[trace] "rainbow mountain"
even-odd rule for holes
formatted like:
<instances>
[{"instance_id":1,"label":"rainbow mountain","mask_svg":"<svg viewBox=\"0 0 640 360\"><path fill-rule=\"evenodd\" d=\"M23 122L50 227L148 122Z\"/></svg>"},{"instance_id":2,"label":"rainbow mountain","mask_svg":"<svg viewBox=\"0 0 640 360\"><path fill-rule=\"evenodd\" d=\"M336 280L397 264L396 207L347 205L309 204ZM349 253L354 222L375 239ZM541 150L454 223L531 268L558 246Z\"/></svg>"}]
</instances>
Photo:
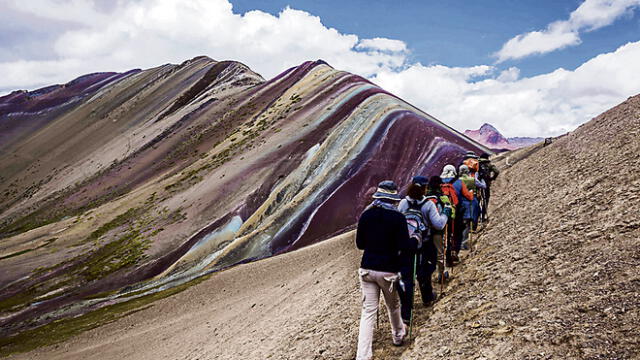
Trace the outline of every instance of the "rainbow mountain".
<instances>
[{"instance_id":1,"label":"rainbow mountain","mask_svg":"<svg viewBox=\"0 0 640 360\"><path fill-rule=\"evenodd\" d=\"M465 151L487 152L488 149L358 75L336 70L321 60L305 62L267 81L242 63L198 57L177 65L169 64L146 70L85 75L71 82L34 91L17 91L0 98L0 247L0 337L6 337L63 318L67 318L183 284L211 272L301 248L353 229L361 211L367 206L378 182L391 178L404 188L414 174L436 175L447 162L457 164Z\"/></svg>"}]
</instances>

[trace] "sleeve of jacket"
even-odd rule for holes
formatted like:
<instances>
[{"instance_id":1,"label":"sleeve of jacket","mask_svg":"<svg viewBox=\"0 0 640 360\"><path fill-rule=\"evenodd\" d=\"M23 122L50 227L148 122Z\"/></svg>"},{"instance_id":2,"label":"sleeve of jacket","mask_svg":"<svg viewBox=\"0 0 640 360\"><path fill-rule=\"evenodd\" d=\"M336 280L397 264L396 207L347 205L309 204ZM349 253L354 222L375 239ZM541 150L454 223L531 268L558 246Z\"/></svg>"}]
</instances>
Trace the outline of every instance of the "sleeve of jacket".
<instances>
[{"instance_id":1,"label":"sleeve of jacket","mask_svg":"<svg viewBox=\"0 0 640 360\"><path fill-rule=\"evenodd\" d=\"M398 205L397 209L398 209L399 212L404 213L406 212L409 207L408 201L406 199L402 199Z\"/></svg>"},{"instance_id":2,"label":"sleeve of jacket","mask_svg":"<svg viewBox=\"0 0 640 360\"><path fill-rule=\"evenodd\" d=\"M360 217L358 223L356 233L356 245L358 249L363 250L365 249L366 243L365 238L366 240L365 232L366 234L366 217L364 212Z\"/></svg>"},{"instance_id":3,"label":"sleeve of jacket","mask_svg":"<svg viewBox=\"0 0 640 360\"><path fill-rule=\"evenodd\" d=\"M427 201L423 206L422 211L425 218L429 220L430 225L437 230L442 230L446 225L448 221L448 217L443 214L439 214L439 213L435 205L432 201Z\"/></svg>"},{"instance_id":4,"label":"sleeve of jacket","mask_svg":"<svg viewBox=\"0 0 640 360\"><path fill-rule=\"evenodd\" d=\"M477 172L474 176L476 186L482 189L486 189L486 184L483 180L479 178L479 174Z\"/></svg>"},{"instance_id":5,"label":"sleeve of jacket","mask_svg":"<svg viewBox=\"0 0 640 360\"><path fill-rule=\"evenodd\" d=\"M497 167L493 164L490 164L490 172L492 173L490 177L492 179L490 180L495 180L498 176L500 173L500 172Z\"/></svg>"},{"instance_id":6,"label":"sleeve of jacket","mask_svg":"<svg viewBox=\"0 0 640 360\"><path fill-rule=\"evenodd\" d=\"M397 224L397 229L396 233L398 237L396 240L399 245L401 251L413 251L417 250L417 243L409 238L409 235L405 216L401 214L401 217L398 217Z\"/></svg>"},{"instance_id":7,"label":"sleeve of jacket","mask_svg":"<svg viewBox=\"0 0 640 360\"><path fill-rule=\"evenodd\" d=\"M463 196L465 198L470 201L474 200L473 199L473 193L470 191L469 191L464 182L461 181L461 193Z\"/></svg>"}]
</instances>

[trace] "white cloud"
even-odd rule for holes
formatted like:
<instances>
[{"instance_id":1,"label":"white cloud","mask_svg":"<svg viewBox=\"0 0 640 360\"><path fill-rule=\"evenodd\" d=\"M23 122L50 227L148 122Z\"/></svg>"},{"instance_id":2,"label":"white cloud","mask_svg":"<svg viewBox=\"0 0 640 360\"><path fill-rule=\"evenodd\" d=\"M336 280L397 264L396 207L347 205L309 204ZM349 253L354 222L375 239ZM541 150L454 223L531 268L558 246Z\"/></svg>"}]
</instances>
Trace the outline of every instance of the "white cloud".
<instances>
[{"instance_id":1,"label":"white cloud","mask_svg":"<svg viewBox=\"0 0 640 360\"><path fill-rule=\"evenodd\" d=\"M588 61L573 71L559 69L551 73L519 79L519 70L513 67L500 73L497 77L474 81L473 76L492 74L498 69L491 67L452 68L438 65L432 66L414 65L401 72L382 71L372 80L388 90L460 130L476 128L487 122L503 130L506 136L541 136L558 135L574 129L581 124L632 95L640 93L640 81L629 81L630 74L640 73L640 41L623 45L614 52L600 55Z\"/></svg>"},{"instance_id":2,"label":"white cloud","mask_svg":"<svg viewBox=\"0 0 640 360\"><path fill-rule=\"evenodd\" d=\"M506 42L499 51L494 54L498 59L498 63L511 59L517 59L536 54L543 54L570 46L581 44L580 31L592 31L611 24L617 19L625 14L632 12L635 7L640 6L640 0L585 0L578 8L571 13L568 20L558 21L549 24L546 29L539 31L534 31L518 35Z\"/></svg>"},{"instance_id":3,"label":"white cloud","mask_svg":"<svg viewBox=\"0 0 640 360\"><path fill-rule=\"evenodd\" d=\"M15 10L49 19L81 23L59 35L54 45L55 59L48 61L28 61L0 62L0 73L10 75L0 79L0 89L42 86L57 82L64 82L80 74L96 71L122 71L134 68L145 68L168 62L179 63L189 58L205 54L217 60L231 59L243 62L267 78L271 77L288 68L308 60L323 59L337 68L369 76L382 69L398 68L405 64L407 54L406 45L403 41L382 38L360 39L355 35L341 33L322 24L320 18L303 11L286 8L277 17L261 11L251 11L242 15L233 13L231 4L226 0L205 0L171 1L153 0L130 2L121 2L107 13L100 12L90 0L74 0L70 3L48 0L16 1L9 3Z\"/></svg>"},{"instance_id":4,"label":"white cloud","mask_svg":"<svg viewBox=\"0 0 640 360\"><path fill-rule=\"evenodd\" d=\"M306 12L287 8L276 16L260 11L251 11L241 15L233 13L231 4L225 0L188 0L183 1L145 0L111 3L109 10L104 11L88 0L75 0L70 4L54 0L34 0L8 3L23 14L49 21L73 22L73 26L57 33L53 47L53 56L38 60L8 60L0 63L0 93L20 88L31 88L65 82L83 74L98 71L123 71L135 68L150 68L167 62L178 63L198 55L207 55L217 60L231 59L241 61L267 78L307 60L323 59L336 68L368 77L384 88L459 129L476 128L485 122L494 124L509 136L546 136L568 131L640 90L640 83L628 79L640 71L640 42L628 44L611 53L597 56L573 71L559 69L551 73L522 79L518 68L499 69L495 66L481 65L463 68L440 65L427 66L408 63L409 50L403 41L383 38L362 39L352 34L344 34L322 24L321 19ZM613 18L613 5L587 1L572 13L573 22L588 30ZM551 27L561 33L563 24ZM599 9L597 4L604 6L609 12Z\"/></svg>"},{"instance_id":5,"label":"white cloud","mask_svg":"<svg viewBox=\"0 0 640 360\"><path fill-rule=\"evenodd\" d=\"M403 41L397 40L377 37L372 39L364 39L355 47L358 49L365 49L381 51L394 52L406 52L407 50L406 44Z\"/></svg>"}]
</instances>

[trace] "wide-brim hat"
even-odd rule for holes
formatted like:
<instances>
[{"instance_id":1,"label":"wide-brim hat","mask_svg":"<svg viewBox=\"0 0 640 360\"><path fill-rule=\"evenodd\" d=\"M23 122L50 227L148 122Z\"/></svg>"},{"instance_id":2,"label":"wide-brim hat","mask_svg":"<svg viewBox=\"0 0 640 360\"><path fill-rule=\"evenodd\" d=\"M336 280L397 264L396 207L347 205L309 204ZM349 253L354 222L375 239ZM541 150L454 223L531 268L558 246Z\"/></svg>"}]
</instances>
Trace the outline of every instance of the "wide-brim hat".
<instances>
[{"instance_id":1,"label":"wide-brim hat","mask_svg":"<svg viewBox=\"0 0 640 360\"><path fill-rule=\"evenodd\" d=\"M402 198L398 192L398 187L393 181L387 180L380 183L379 184L376 191L372 197L375 199L383 199L395 201L400 201Z\"/></svg>"}]
</instances>

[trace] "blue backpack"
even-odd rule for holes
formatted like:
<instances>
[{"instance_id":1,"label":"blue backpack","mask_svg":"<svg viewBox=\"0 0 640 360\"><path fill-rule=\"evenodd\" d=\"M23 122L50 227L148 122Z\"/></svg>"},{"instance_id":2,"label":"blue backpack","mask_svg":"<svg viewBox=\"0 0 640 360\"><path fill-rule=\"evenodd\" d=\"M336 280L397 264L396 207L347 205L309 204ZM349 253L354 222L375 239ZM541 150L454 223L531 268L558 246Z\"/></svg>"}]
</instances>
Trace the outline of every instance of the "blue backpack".
<instances>
[{"instance_id":1,"label":"blue backpack","mask_svg":"<svg viewBox=\"0 0 640 360\"><path fill-rule=\"evenodd\" d=\"M425 198L421 201L407 200L409 207L404 213L407 223L408 230L410 238L415 240L418 244L418 248L421 248L423 242L423 238L428 229L422 213L421 209L426 200Z\"/></svg>"}]
</instances>

